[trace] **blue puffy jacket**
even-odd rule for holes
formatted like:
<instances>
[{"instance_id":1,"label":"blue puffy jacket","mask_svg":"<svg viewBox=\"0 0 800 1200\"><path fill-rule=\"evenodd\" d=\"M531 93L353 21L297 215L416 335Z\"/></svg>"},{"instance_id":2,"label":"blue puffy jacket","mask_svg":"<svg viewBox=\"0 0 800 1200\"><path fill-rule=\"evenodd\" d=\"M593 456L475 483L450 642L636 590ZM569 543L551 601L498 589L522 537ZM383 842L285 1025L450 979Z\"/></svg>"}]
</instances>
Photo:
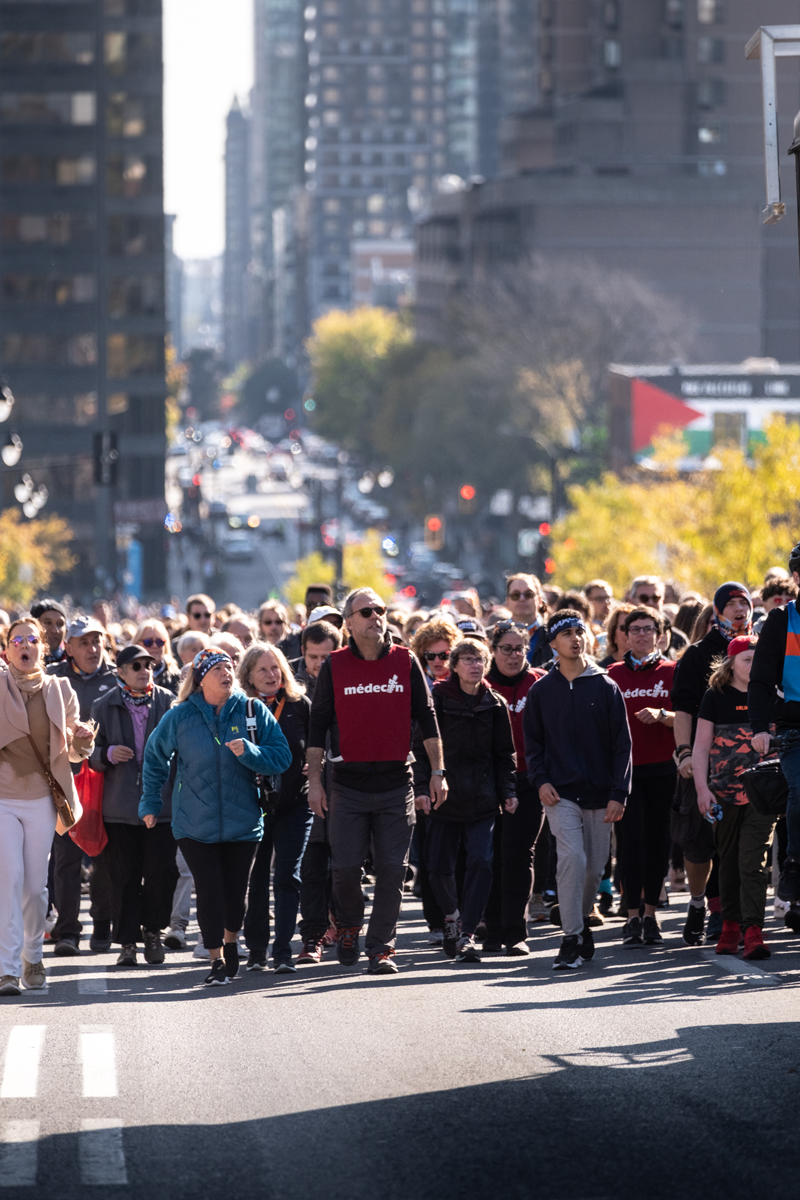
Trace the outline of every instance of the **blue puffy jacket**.
<instances>
[{"instance_id":1,"label":"blue puffy jacket","mask_svg":"<svg viewBox=\"0 0 800 1200\"><path fill-rule=\"evenodd\" d=\"M198 691L166 713L146 744L143 766L143 791L138 811L141 818L148 814L158 816L161 810L161 789L168 776L173 755L177 755L177 773L173 793L172 827L175 838L188 837L204 843L260 840L263 832L263 819L254 781L254 773L281 774L291 763L291 750L275 718L259 700L255 700L258 746L246 738L246 696L238 690L226 702L218 715ZM245 753L238 758L224 743L241 738L245 739Z\"/></svg>"}]
</instances>

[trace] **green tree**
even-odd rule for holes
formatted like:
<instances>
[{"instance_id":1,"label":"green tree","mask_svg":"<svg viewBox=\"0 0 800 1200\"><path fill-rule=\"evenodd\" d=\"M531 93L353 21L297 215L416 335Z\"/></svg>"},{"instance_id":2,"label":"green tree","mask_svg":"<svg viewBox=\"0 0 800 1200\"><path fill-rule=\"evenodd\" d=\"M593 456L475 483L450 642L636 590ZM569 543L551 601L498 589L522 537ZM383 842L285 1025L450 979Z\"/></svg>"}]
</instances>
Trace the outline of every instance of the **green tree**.
<instances>
[{"instance_id":1,"label":"green tree","mask_svg":"<svg viewBox=\"0 0 800 1200\"><path fill-rule=\"evenodd\" d=\"M27 606L38 592L44 592L55 575L63 575L71 570L77 561L67 548L74 536L67 521L54 514L38 517L32 521L25 520L17 508L9 508L0 512L0 595L4 603L19 606Z\"/></svg>"}]
</instances>

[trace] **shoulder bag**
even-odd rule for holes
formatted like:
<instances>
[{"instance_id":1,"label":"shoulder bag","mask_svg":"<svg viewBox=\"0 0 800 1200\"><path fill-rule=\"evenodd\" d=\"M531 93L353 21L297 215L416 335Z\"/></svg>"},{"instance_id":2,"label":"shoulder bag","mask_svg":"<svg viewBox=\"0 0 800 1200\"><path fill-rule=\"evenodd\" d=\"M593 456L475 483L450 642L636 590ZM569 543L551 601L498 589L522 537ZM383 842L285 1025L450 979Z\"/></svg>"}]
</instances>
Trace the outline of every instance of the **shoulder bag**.
<instances>
[{"instance_id":1,"label":"shoulder bag","mask_svg":"<svg viewBox=\"0 0 800 1200\"><path fill-rule=\"evenodd\" d=\"M76 823L76 819L71 802L61 786L53 775L51 769L46 765L32 736L29 732L27 736L47 783L60 820L65 831L71 829Z\"/></svg>"}]
</instances>

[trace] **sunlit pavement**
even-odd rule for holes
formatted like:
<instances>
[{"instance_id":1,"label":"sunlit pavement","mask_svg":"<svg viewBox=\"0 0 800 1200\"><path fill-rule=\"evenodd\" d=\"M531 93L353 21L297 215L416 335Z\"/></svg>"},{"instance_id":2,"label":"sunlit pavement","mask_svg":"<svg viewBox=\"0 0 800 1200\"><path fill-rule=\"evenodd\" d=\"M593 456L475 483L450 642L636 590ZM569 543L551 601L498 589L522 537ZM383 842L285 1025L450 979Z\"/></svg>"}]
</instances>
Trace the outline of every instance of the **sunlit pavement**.
<instances>
[{"instance_id":1,"label":"sunlit pavement","mask_svg":"<svg viewBox=\"0 0 800 1200\"><path fill-rule=\"evenodd\" d=\"M682 946L683 896L662 917L665 949L622 947L617 919L598 930L596 960L574 972L551 972L560 934L549 925L532 926L530 959L487 956L480 965L456 965L429 947L417 900L406 900L396 978L369 978L364 961L346 971L333 958L288 977L251 972L225 988L200 989L206 968L188 953L169 953L165 966L115 970L115 953L56 960L48 950L49 990L1 1000L0 1191L9 1196L262 1197L363 1198L534 1197L540 1198L717 1197L797 1194L797 1114L800 1066L797 1026L800 941L770 920L766 936L777 953L758 970L730 959L726 971L710 950Z\"/></svg>"}]
</instances>

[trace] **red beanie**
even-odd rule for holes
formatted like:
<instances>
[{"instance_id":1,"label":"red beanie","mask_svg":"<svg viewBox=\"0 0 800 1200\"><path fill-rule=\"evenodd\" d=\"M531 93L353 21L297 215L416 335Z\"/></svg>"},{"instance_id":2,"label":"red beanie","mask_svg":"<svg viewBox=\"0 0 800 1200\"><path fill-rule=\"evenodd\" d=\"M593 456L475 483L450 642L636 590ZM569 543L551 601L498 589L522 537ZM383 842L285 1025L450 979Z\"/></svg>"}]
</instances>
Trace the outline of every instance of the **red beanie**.
<instances>
[{"instance_id":1,"label":"red beanie","mask_svg":"<svg viewBox=\"0 0 800 1200\"><path fill-rule=\"evenodd\" d=\"M754 635L742 635L732 638L728 645L727 654L728 657L733 657L738 654L754 648L758 641L758 637Z\"/></svg>"}]
</instances>

